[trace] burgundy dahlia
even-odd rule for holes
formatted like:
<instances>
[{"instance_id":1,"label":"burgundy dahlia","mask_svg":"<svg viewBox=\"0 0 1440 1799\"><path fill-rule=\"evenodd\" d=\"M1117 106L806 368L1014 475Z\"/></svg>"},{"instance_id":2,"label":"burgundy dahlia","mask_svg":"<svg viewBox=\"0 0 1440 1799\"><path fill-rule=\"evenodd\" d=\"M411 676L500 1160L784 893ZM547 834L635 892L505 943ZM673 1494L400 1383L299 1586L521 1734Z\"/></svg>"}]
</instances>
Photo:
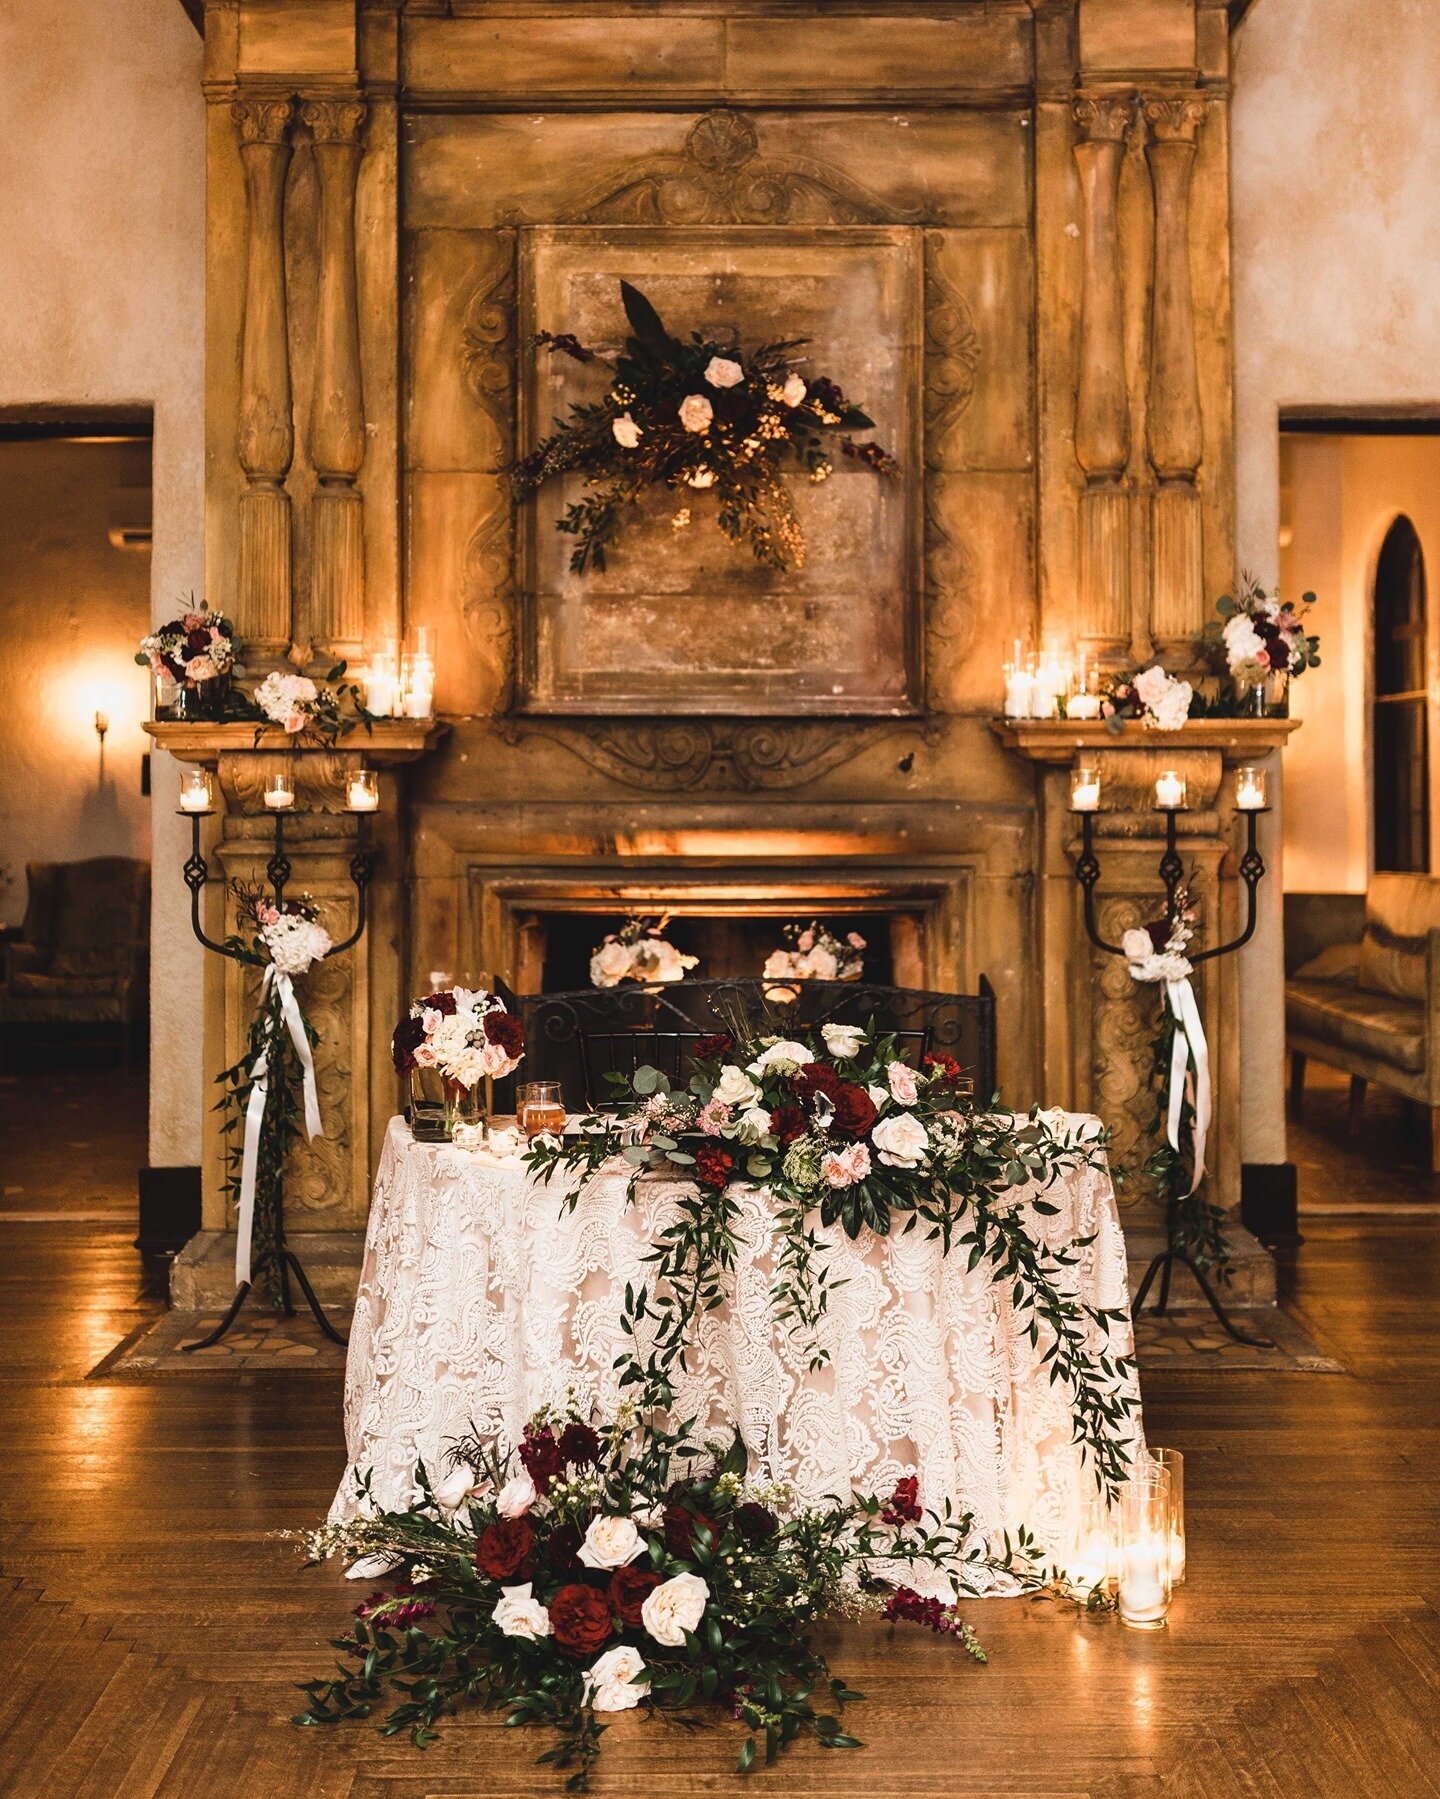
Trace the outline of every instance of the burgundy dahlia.
<instances>
[{"instance_id":1,"label":"burgundy dahlia","mask_svg":"<svg viewBox=\"0 0 1440 1799\"><path fill-rule=\"evenodd\" d=\"M600 1438L594 1429L586 1423L572 1422L565 1427L558 1441L558 1451L564 1463L579 1466L590 1466L599 1463L601 1452Z\"/></svg>"},{"instance_id":2,"label":"burgundy dahlia","mask_svg":"<svg viewBox=\"0 0 1440 1799\"><path fill-rule=\"evenodd\" d=\"M392 1059L397 1073L406 1073L415 1066L415 1052L424 1040L425 1034L423 1019L407 1017L397 1027L392 1038Z\"/></svg>"},{"instance_id":3,"label":"burgundy dahlia","mask_svg":"<svg viewBox=\"0 0 1440 1799\"><path fill-rule=\"evenodd\" d=\"M838 1135L858 1142L866 1137L878 1119L878 1109L865 1088L856 1083L842 1083L833 1100L834 1108L833 1128Z\"/></svg>"},{"instance_id":4,"label":"burgundy dahlia","mask_svg":"<svg viewBox=\"0 0 1440 1799\"><path fill-rule=\"evenodd\" d=\"M775 1536L779 1527L777 1517L767 1507L755 1502L745 1502L736 1508L733 1518L735 1528L746 1541L753 1544L763 1544Z\"/></svg>"},{"instance_id":5,"label":"burgundy dahlia","mask_svg":"<svg viewBox=\"0 0 1440 1799\"><path fill-rule=\"evenodd\" d=\"M729 1033L724 1031L701 1036L695 1043L694 1054L696 1059L702 1061L718 1060L730 1054L735 1047L733 1036Z\"/></svg>"},{"instance_id":6,"label":"burgundy dahlia","mask_svg":"<svg viewBox=\"0 0 1440 1799\"><path fill-rule=\"evenodd\" d=\"M807 1121L801 1108L793 1102L783 1102L771 1112L770 1130L782 1147L787 1147L805 1134L807 1127Z\"/></svg>"},{"instance_id":7,"label":"burgundy dahlia","mask_svg":"<svg viewBox=\"0 0 1440 1799\"><path fill-rule=\"evenodd\" d=\"M713 1549L720 1539L721 1531L715 1520L702 1512L690 1510L672 1501L664 1507L663 1527L666 1546L674 1556L689 1558L699 1545L697 1531L702 1527L709 1532L709 1548Z\"/></svg>"}]
</instances>

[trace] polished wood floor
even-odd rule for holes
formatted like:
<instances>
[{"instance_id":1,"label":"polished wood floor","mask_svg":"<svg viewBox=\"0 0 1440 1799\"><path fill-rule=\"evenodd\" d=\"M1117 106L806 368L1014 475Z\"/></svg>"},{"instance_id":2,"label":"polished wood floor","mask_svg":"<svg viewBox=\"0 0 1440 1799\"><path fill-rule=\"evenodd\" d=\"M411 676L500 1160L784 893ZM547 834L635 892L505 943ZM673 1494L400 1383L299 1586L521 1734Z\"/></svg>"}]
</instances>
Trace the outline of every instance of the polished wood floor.
<instances>
[{"instance_id":1,"label":"polished wood floor","mask_svg":"<svg viewBox=\"0 0 1440 1799\"><path fill-rule=\"evenodd\" d=\"M1150 1636L1021 1601L972 1608L991 1663L975 1669L938 1639L857 1628L834 1642L835 1662L868 1697L852 1725L869 1747L851 1754L800 1748L775 1770L734 1778L735 1736L723 1726L694 1736L629 1717L614 1726L596 1791L603 1795L1006 1795L1186 1796L1440 1793L1440 1339L1440 1222L1420 1215L1310 1222L1286 1284L1310 1333L1346 1374L1168 1375L1145 1384L1151 1436L1186 1451L1191 1572L1165 1632ZM308 1572L275 1533L322 1515L342 1461L337 1376L177 1377L146 1385L85 1377L151 1311L126 1223L17 1221L0 1214L0 1544L0 1792L23 1796L452 1796L552 1794L559 1782L530 1759L544 1743L481 1715L455 1721L423 1756L359 1723L325 1734L291 1729L292 1684L326 1667L325 1639L357 1597L333 1572ZM25 1145L47 1127L43 1107L15 1106L0 1146L6 1186L26 1186ZM99 1154L76 1164L72 1211L84 1211ZM1333 1176L1347 1150L1340 1139L1325 1149Z\"/></svg>"}]
</instances>

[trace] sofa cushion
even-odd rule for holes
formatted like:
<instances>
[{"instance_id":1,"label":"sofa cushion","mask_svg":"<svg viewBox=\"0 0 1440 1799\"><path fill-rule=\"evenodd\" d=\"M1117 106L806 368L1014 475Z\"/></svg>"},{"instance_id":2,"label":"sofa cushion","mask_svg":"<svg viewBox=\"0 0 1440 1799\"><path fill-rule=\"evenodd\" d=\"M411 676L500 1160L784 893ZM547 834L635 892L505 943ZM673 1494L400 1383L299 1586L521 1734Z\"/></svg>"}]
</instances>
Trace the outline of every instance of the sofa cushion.
<instances>
[{"instance_id":1,"label":"sofa cushion","mask_svg":"<svg viewBox=\"0 0 1440 1799\"><path fill-rule=\"evenodd\" d=\"M1342 982L1352 987L1357 986L1361 946L1358 942L1330 945L1294 971L1292 979Z\"/></svg>"},{"instance_id":2,"label":"sofa cushion","mask_svg":"<svg viewBox=\"0 0 1440 1799\"><path fill-rule=\"evenodd\" d=\"M146 865L124 858L100 858L57 866L56 912L50 972L58 977L73 978L122 975L134 966L142 932L142 888Z\"/></svg>"},{"instance_id":3,"label":"sofa cushion","mask_svg":"<svg viewBox=\"0 0 1440 1799\"><path fill-rule=\"evenodd\" d=\"M1425 1072L1425 1013L1422 1003L1362 989L1341 982L1292 978L1286 985L1286 1028L1310 1038L1359 1052L1410 1074Z\"/></svg>"},{"instance_id":4,"label":"sofa cushion","mask_svg":"<svg viewBox=\"0 0 1440 1799\"><path fill-rule=\"evenodd\" d=\"M1372 877L1366 900L1366 924L1361 946L1359 983L1369 991L1422 1001L1426 995L1427 935L1432 928L1440 928L1440 880L1427 875L1379 873Z\"/></svg>"}]
</instances>

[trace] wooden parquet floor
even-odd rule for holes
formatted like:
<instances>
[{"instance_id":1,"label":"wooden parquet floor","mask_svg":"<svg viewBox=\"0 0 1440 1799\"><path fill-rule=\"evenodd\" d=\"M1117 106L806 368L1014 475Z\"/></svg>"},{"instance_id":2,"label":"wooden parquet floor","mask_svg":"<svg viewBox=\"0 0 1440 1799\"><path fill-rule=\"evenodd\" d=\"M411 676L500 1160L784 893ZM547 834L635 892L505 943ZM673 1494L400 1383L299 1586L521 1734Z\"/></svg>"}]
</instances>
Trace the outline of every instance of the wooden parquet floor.
<instances>
[{"instance_id":1,"label":"wooden parquet floor","mask_svg":"<svg viewBox=\"0 0 1440 1799\"><path fill-rule=\"evenodd\" d=\"M735 1735L723 1726L694 1735L626 1716L613 1727L595 1789L598 1795L890 1796L1087 1795L1097 1798L1440 1794L1440 1332L1440 1222L1369 1217L1313 1223L1286 1282L1308 1332L1346 1373L1164 1373L1145 1383L1150 1434L1186 1451L1191 1574L1165 1632L1151 1636L1024 1601L977 1603L970 1613L992 1659L977 1669L933 1637L856 1627L835 1638L832 1659L869 1700L852 1713L864 1752L795 1751L773 1771L734 1777ZM326 1640L358 1596L333 1570L305 1572L278 1532L322 1515L341 1464L339 1376L284 1371L123 1383L85 1377L155 1306L143 1294L129 1230L98 1223L0 1223L0 1546L0 1793L25 1799L323 1795L356 1799L473 1799L556 1793L559 1782L531 1760L545 1742L479 1714L456 1719L424 1755L359 1723L325 1733L292 1729L293 1684L327 1667Z\"/></svg>"}]
</instances>

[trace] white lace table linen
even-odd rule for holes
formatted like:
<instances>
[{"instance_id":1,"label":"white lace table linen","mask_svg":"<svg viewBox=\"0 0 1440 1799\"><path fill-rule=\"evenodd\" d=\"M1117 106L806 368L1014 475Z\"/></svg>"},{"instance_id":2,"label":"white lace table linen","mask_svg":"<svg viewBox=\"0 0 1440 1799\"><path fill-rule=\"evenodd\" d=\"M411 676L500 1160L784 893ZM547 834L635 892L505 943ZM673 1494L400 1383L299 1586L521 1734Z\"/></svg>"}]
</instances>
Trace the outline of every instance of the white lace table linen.
<instances>
[{"instance_id":1,"label":"white lace table linen","mask_svg":"<svg viewBox=\"0 0 1440 1799\"><path fill-rule=\"evenodd\" d=\"M756 1476L789 1482L805 1502L861 1488L887 1496L900 1476L917 1474L924 1506L972 1513L991 1546L1023 1524L1060 1560L1073 1548L1082 1497L1094 1480L1075 1443L1068 1394L1049 1374L1005 1283L993 1283L986 1260L968 1271L968 1248L945 1255L923 1230L850 1240L838 1226L820 1230L834 1281L820 1336L830 1361L811 1372L803 1343L775 1315L771 1294L774 1229L770 1195L749 1186L740 1191L740 1247L726 1305L699 1320L685 1370L674 1378L677 1417L694 1416L718 1436L739 1425ZM607 1415L621 1397L613 1362L628 1343L620 1326L625 1287L652 1276L643 1258L668 1217L675 1185L648 1175L628 1202L629 1167L619 1163L593 1177L572 1211L561 1174L545 1187L516 1159L415 1142L399 1118L391 1120L378 1173L348 1356L344 1410L349 1462L330 1513L336 1523L356 1513L362 1474L381 1508L403 1508L417 1498L416 1461L438 1478L454 1440L469 1432L517 1443L525 1422L542 1403L562 1404L572 1389ZM1080 1168L1044 1189L1053 1217L1019 1201L1028 1232L1054 1249L1092 1238L1056 1284L1098 1309L1127 1307L1126 1255L1112 1185L1103 1169ZM1108 1330L1110 1352L1132 1355L1128 1319ZM1050 1120L1076 1132L1098 1129L1095 1120L1056 1112Z\"/></svg>"}]
</instances>

